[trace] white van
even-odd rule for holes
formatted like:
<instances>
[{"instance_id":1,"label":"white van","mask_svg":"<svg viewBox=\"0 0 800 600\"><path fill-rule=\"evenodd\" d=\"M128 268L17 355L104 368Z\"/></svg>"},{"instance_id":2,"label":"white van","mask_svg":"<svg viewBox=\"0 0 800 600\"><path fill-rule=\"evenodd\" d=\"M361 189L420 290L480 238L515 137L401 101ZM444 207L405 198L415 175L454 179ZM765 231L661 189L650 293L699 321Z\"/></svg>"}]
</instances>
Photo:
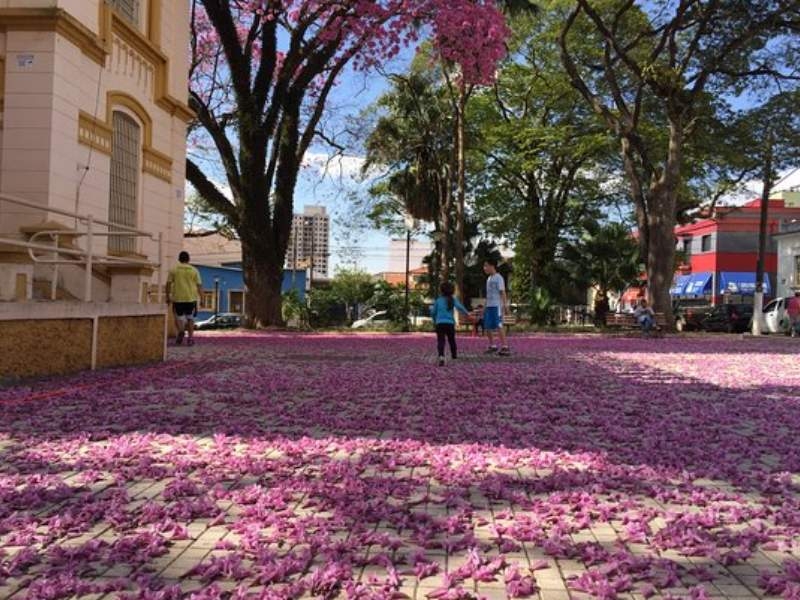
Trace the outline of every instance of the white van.
<instances>
[{"instance_id":1,"label":"white van","mask_svg":"<svg viewBox=\"0 0 800 600\"><path fill-rule=\"evenodd\" d=\"M782 297L774 299L764 306L762 313L762 328L764 332L771 333L787 333L789 330L789 319L786 313L786 305L787 299Z\"/></svg>"}]
</instances>

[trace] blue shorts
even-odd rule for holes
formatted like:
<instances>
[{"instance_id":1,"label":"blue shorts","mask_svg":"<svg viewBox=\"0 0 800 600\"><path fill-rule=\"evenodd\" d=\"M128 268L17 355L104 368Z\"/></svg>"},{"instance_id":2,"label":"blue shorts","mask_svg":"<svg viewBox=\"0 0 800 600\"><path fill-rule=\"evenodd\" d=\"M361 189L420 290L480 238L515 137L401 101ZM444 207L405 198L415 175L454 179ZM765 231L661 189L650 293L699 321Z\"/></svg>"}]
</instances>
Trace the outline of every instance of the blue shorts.
<instances>
[{"instance_id":1,"label":"blue shorts","mask_svg":"<svg viewBox=\"0 0 800 600\"><path fill-rule=\"evenodd\" d=\"M484 326L485 330L496 330L501 328L503 323L501 313L500 315L499 307L485 307L483 315Z\"/></svg>"}]
</instances>

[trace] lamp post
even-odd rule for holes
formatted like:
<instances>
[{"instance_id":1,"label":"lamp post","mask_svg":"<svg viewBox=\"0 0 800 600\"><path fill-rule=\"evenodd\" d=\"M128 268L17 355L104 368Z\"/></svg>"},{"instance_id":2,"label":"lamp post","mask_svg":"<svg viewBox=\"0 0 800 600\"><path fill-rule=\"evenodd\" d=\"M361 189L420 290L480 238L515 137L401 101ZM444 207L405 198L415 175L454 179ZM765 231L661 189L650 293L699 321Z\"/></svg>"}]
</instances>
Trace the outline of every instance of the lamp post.
<instances>
[{"instance_id":1,"label":"lamp post","mask_svg":"<svg viewBox=\"0 0 800 600\"><path fill-rule=\"evenodd\" d=\"M214 316L217 317L219 310L219 278L214 276Z\"/></svg>"},{"instance_id":2,"label":"lamp post","mask_svg":"<svg viewBox=\"0 0 800 600\"><path fill-rule=\"evenodd\" d=\"M409 294L410 256L410 251L412 232L416 226L416 221L411 215L407 214L405 216L406 234L406 250L405 273L405 288L404 311L405 318L404 331L410 331L409 314Z\"/></svg>"}]
</instances>

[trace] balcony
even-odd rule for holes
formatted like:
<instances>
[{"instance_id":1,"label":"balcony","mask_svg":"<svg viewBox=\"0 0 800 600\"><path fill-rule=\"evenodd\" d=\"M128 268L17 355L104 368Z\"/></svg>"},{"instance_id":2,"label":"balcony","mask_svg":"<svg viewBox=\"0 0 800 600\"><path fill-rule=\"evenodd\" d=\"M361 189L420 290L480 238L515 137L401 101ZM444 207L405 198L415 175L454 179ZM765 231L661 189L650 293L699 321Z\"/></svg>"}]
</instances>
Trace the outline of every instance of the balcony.
<instances>
[{"instance_id":1,"label":"balcony","mask_svg":"<svg viewBox=\"0 0 800 600\"><path fill-rule=\"evenodd\" d=\"M780 221L778 231L779 234L800 233L800 219L795 219L787 220L785 219Z\"/></svg>"}]
</instances>

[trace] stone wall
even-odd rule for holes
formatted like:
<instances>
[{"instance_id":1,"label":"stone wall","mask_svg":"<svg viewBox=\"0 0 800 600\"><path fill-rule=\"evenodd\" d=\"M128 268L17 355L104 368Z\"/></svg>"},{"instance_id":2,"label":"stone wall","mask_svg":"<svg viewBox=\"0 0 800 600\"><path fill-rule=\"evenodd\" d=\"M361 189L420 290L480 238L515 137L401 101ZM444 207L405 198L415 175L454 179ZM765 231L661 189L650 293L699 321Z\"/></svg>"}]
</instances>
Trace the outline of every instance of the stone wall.
<instances>
[{"instance_id":1,"label":"stone wall","mask_svg":"<svg viewBox=\"0 0 800 600\"><path fill-rule=\"evenodd\" d=\"M165 329L167 316L163 310L146 305L119 306L70 302L28 303L17 305L17 310L0 312L0 380L64 374L89 369L133 365L161 361L165 355Z\"/></svg>"}]
</instances>

